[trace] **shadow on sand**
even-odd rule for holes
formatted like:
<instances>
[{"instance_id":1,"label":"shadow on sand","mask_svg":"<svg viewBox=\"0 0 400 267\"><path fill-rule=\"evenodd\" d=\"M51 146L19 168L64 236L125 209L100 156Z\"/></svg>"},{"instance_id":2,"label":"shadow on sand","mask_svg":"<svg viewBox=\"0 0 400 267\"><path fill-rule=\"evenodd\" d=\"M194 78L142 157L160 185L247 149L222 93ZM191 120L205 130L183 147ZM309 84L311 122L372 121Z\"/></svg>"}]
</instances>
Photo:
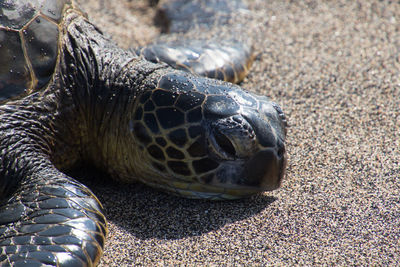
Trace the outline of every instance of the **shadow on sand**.
<instances>
[{"instance_id":1,"label":"shadow on sand","mask_svg":"<svg viewBox=\"0 0 400 267\"><path fill-rule=\"evenodd\" d=\"M106 175L90 168L83 171L74 171L72 175L88 186L92 190L102 203L107 220L119 226L132 233L140 239L148 239L152 238L163 239L179 239L194 236L198 236L211 231L217 230L225 225L251 217L260 212L276 200L274 197L259 195L244 199L231 201L217 201L197 200L187 199L167 194L138 183L132 184L122 184L114 181Z\"/></svg>"}]
</instances>

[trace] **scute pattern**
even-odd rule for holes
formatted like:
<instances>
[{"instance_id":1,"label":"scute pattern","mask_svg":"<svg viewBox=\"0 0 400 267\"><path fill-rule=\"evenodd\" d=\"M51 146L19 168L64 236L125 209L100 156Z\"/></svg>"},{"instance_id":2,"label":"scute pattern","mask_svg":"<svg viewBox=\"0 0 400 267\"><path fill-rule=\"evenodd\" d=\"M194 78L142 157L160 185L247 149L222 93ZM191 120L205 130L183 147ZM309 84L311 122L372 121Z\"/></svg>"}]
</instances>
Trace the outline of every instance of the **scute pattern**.
<instances>
[{"instance_id":1,"label":"scute pattern","mask_svg":"<svg viewBox=\"0 0 400 267\"><path fill-rule=\"evenodd\" d=\"M149 154L158 170L162 171L169 170L170 174L188 180L205 179L210 182L213 178L211 174L206 176L202 174L214 171L219 165L218 161L210 159L207 150L208 145L207 137L208 133L204 132L204 125L209 120L217 120L221 124L225 123L231 127L243 127L243 136L251 137L253 133L246 131L247 124L242 121L235 122L235 115L239 112L240 106L239 102L253 106L258 103L252 97L244 95L243 99L231 93L236 87L225 87L227 84L208 82L206 88L200 77L196 79L187 79L185 74L168 73L160 79L155 89L148 91L141 95L136 109L136 113L133 117L134 133ZM235 151L230 147L230 143L221 137L218 139L218 130L213 128L217 140L234 156Z\"/></svg>"},{"instance_id":2,"label":"scute pattern","mask_svg":"<svg viewBox=\"0 0 400 267\"><path fill-rule=\"evenodd\" d=\"M146 147L149 154L153 160L153 165L159 170L164 172L167 168L175 177L177 175L181 177L195 175L195 170L190 162L189 158L200 159L206 155L205 132L203 132L201 125L203 117L202 110L202 106L206 100L206 96L203 92L199 92L192 82L183 75L178 75L172 73L165 75L160 79L156 88L141 95L133 120L134 128L133 130L139 141ZM143 116L144 125L141 121ZM181 161L186 158L185 162Z\"/></svg>"},{"instance_id":3,"label":"scute pattern","mask_svg":"<svg viewBox=\"0 0 400 267\"><path fill-rule=\"evenodd\" d=\"M93 194L84 186L61 177L55 177L54 181L48 181L48 184L37 184L36 188L26 187L24 191L19 194L11 205L8 213L1 210L0 227L0 265L6 266L9 260L17 265L23 263L27 266L37 266L38 262L55 266L62 264L81 265L85 263L97 263L105 241L104 237L106 233L106 222L104 216L100 213L101 208L98 203L92 200ZM25 218L11 228L7 228L7 223L12 223L18 220L21 215Z\"/></svg>"},{"instance_id":4,"label":"scute pattern","mask_svg":"<svg viewBox=\"0 0 400 267\"><path fill-rule=\"evenodd\" d=\"M59 47L59 24L62 19L63 11L66 6L71 5L71 1L65 0L50 1L42 0L29 1L27 0L21 0L17 1L4 1L0 3L0 53L2 56L0 59L0 103L10 99L19 98L43 88L50 81L55 69Z\"/></svg>"},{"instance_id":5,"label":"scute pattern","mask_svg":"<svg viewBox=\"0 0 400 267\"><path fill-rule=\"evenodd\" d=\"M42 88L50 79L54 71L56 63L57 57L59 29L57 25L50 21L40 16L39 16L29 24L23 32L27 54L33 69L37 82L36 88Z\"/></svg>"},{"instance_id":6,"label":"scute pattern","mask_svg":"<svg viewBox=\"0 0 400 267\"><path fill-rule=\"evenodd\" d=\"M177 146L179 147L183 147L188 141L187 135L186 134L186 130L184 129L178 129L169 133L168 136L169 140Z\"/></svg>"},{"instance_id":7,"label":"scute pattern","mask_svg":"<svg viewBox=\"0 0 400 267\"><path fill-rule=\"evenodd\" d=\"M245 92L238 86L173 69L164 64L154 64L129 51L120 48L93 25L71 0L8 0L0 3L0 71L0 266L21 265L90 266L98 264L102 251L107 230L101 204L89 189L59 170L69 170L77 164L90 162L109 173L116 180L131 182L139 180L154 187L191 198L228 199L244 197L261 191L277 189L283 176L285 163L284 136L284 115L277 105L264 98ZM239 82L247 72L252 59L250 47L226 40L225 44L197 44L189 42L190 47L178 46L175 50L168 46L155 48L154 60L168 50L164 58L178 56L183 61L177 62L175 67L210 77ZM206 26L234 16L229 7L241 8L241 0L223 0L201 1L171 0L170 6L184 5L184 12L192 11L200 3L206 16L199 21L184 21L189 28L199 23ZM212 17L220 12L222 17Z\"/></svg>"},{"instance_id":8,"label":"scute pattern","mask_svg":"<svg viewBox=\"0 0 400 267\"><path fill-rule=\"evenodd\" d=\"M1 53L0 62L0 103L6 100L13 98L14 96L23 95L27 90L27 85L30 80L30 73L28 68L26 68L26 63L20 37L17 31L7 31L0 29L0 55ZM4 45L6 43L9 45Z\"/></svg>"},{"instance_id":9,"label":"scute pattern","mask_svg":"<svg viewBox=\"0 0 400 267\"><path fill-rule=\"evenodd\" d=\"M170 129L184 124L184 113L176 108L169 107L167 108L163 108L157 109L156 114L158 120L162 127L162 128L166 129Z\"/></svg>"},{"instance_id":10,"label":"scute pattern","mask_svg":"<svg viewBox=\"0 0 400 267\"><path fill-rule=\"evenodd\" d=\"M159 180L154 184L148 181L142 181L153 186L166 187L178 194L192 195L199 194L203 197L213 195L206 192L214 191L218 198L230 196L223 194L220 190L229 194L228 190L212 188L212 184L223 184L228 183L232 173L244 172L224 164L224 160L234 160L238 157L248 160L253 151L275 149L278 141L276 136L282 132L275 132L272 127L279 129L284 123L284 117L280 125L272 126L265 120L265 116L271 116L280 111L272 104L263 105L270 102L264 97L260 101L250 94L231 84L201 77L191 76L185 72L173 72L164 74L158 81L153 89L147 91L141 95L135 109L140 115L133 114L131 122L142 126L132 131L138 137L139 145L144 147L143 157L149 157L156 170L160 171L160 175L175 177L183 182L162 185ZM253 168L246 167L245 172L257 176L256 181L251 181L251 186L257 186L262 177L259 173L264 173L267 166L262 168L252 163L270 159L270 151L257 156L251 161ZM272 167L273 172L282 169L283 164L277 163L282 165ZM144 112L144 123L140 120ZM275 122L275 117L270 117L271 121ZM245 189L242 194L249 194ZM205 183L211 187L204 187ZM280 157L285 156L283 151ZM225 137L227 133L231 138ZM151 108L146 108L151 103ZM280 146L284 147L281 141Z\"/></svg>"}]
</instances>

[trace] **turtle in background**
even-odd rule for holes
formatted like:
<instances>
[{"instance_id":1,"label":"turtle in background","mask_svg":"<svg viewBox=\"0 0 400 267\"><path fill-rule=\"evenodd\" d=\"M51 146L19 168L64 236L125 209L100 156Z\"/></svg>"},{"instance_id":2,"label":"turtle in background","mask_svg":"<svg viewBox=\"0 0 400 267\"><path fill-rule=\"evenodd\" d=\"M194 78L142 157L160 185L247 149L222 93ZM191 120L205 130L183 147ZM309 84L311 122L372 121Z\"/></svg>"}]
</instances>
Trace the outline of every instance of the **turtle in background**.
<instances>
[{"instance_id":1,"label":"turtle in background","mask_svg":"<svg viewBox=\"0 0 400 267\"><path fill-rule=\"evenodd\" d=\"M177 40L166 43L161 37L157 43L131 51L120 48L91 23L73 0L0 0L0 265L5 266L90 266L98 264L103 249L107 228L101 204L94 194L85 185L63 173L80 162L89 162L119 182L142 182L153 187L186 197L219 200L239 198L278 188L284 175L286 120L279 106L264 96L252 94L229 82L240 82L246 74L253 59L251 45L237 36L235 19L245 7L240 0L166 1L158 16L164 20L170 35L175 35ZM227 38L201 39L197 40L185 38L185 34L206 32L208 28L223 24L231 26L226 34Z\"/></svg>"}]
</instances>

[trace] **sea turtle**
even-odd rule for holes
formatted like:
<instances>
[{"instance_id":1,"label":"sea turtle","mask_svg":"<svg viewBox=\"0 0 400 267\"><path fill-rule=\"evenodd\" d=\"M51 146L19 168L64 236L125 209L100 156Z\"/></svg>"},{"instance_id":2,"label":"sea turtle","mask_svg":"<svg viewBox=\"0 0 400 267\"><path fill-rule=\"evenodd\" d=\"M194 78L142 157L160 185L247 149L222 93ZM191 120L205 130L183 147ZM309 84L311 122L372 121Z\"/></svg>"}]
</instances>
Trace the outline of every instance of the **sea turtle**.
<instances>
[{"instance_id":1,"label":"sea turtle","mask_svg":"<svg viewBox=\"0 0 400 267\"><path fill-rule=\"evenodd\" d=\"M107 229L100 202L88 188L63 172L79 162L89 162L121 182L140 181L151 186L190 198L226 199L239 198L279 187L285 168L285 134L286 120L279 106L265 97L250 93L233 84L205 77L200 75L238 82L244 77L252 59L251 50L247 44L232 40L217 42L185 40L150 45L133 51L121 49L90 22L73 0L0 0L0 260L0 266L31 266L49 265L64 266L89 266L98 264L102 252ZM234 10L244 7L240 0L209 0L204 11L202 1L173 0L166 3L163 10L171 32L193 31L220 23L230 23ZM174 15L175 9L182 8L178 16ZM195 18L191 14L207 14ZM183 70L176 70L163 61Z\"/></svg>"}]
</instances>

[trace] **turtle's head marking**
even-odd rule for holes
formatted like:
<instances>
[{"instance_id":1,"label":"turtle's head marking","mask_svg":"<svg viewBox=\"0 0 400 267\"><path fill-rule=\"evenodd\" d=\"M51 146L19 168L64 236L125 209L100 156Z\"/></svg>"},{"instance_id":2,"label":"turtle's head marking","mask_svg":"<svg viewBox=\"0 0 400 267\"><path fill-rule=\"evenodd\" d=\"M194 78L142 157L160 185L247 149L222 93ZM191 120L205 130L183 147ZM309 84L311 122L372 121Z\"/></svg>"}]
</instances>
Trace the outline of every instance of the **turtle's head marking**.
<instances>
[{"instance_id":1,"label":"turtle's head marking","mask_svg":"<svg viewBox=\"0 0 400 267\"><path fill-rule=\"evenodd\" d=\"M280 109L266 98L255 96L241 90L238 86L205 78L193 77L180 72L176 74L169 74L162 76L155 89L144 92L138 99L130 128L135 140L142 149L141 162L147 176L141 179L144 183L193 198L205 198L220 199L244 197L259 192L277 189L283 176L286 162L284 145L285 129L285 119Z\"/></svg>"}]
</instances>

